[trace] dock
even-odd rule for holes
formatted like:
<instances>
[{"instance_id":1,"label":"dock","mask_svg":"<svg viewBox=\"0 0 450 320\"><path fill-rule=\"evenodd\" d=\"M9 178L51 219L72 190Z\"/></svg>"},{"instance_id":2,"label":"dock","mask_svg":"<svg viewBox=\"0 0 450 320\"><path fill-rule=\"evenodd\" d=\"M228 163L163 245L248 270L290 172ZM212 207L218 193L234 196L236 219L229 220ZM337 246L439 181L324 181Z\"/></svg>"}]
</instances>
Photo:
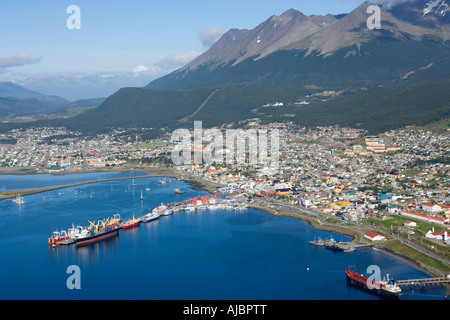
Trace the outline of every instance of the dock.
<instances>
[{"instance_id":1,"label":"dock","mask_svg":"<svg viewBox=\"0 0 450 320\"><path fill-rule=\"evenodd\" d=\"M374 245L361 243L347 242L339 242L332 238L328 238L330 239L320 239L312 241L310 241L310 244L320 247L324 247L331 250L348 253L351 252L356 251L354 250L371 247Z\"/></svg>"},{"instance_id":2,"label":"dock","mask_svg":"<svg viewBox=\"0 0 450 320\"><path fill-rule=\"evenodd\" d=\"M395 281L397 285L401 287L403 289L424 289L431 288L442 287L450 285L450 275L446 276L448 277L432 278L415 279L403 280L397 280Z\"/></svg>"}]
</instances>

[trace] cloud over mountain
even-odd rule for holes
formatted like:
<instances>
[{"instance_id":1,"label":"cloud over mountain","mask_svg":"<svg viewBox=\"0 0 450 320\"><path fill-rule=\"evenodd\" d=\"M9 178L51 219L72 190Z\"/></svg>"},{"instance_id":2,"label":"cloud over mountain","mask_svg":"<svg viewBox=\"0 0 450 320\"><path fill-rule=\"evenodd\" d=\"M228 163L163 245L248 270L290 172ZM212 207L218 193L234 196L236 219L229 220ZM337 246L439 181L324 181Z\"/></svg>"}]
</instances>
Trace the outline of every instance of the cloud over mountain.
<instances>
[{"instance_id":1,"label":"cloud over mountain","mask_svg":"<svg viewBox=\"0 0 450 320\"><path fill-rule=\"evenodd\" d=\"M24 65L38 63L43 59L39 58L31 57L30 54L21 52L23 53L19 53L12 55L0 55L0 72L7 68L22 66Z\"/></svg>"},{"instance_id":2,"label":"cloud over mountain","mask_svg":"<svg viewBox=\"0 0 450 320\"><path fill-rule=\"evenodd\" d=\"M216 27L212 26L208 26L203 28L199 31L199 39L202 44L205 48L208 48L212 46L224 33L223 31Z\"/></svg>"},{"instance_id":3,"label":"cloud over mountain","mask_svg":"<svg viewBox=\"0 0 450 320\"><path fill-rule=\"evenodd\" d=\"M172 71L185 65L190 62L202 53L194 50L190 51L184 52L171 55L160 60L159 62L155 63L155 65L165 71Z\"/></svg>"}]
</instances>

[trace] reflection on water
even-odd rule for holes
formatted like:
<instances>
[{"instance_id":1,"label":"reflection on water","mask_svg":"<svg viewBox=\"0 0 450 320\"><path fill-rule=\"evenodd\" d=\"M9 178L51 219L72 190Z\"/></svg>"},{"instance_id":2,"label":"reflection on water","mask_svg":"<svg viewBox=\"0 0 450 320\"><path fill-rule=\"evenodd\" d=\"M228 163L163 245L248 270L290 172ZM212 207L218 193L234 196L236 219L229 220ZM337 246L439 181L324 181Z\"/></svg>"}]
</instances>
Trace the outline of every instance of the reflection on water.
<instances>
[{"instance_id":1,"label":"reflection on water","mask_svg":"<svg viewBox=\"0 0 450 320\"><path fill-rule=\"evenodd\" d=\"M142 224L137 228L119 231L119 236L81 247L75 245L50 247L47 241L54 230L71 228L72 224L88 226L88 221L104 219L120 212L123 222L134 216L143 216L159 204L185 200L208 193L189 189L184 182L175 181L165 184L158 184L159 178L135 179L135 186L130 187L131 181L125 180L74 187L25 197L25 204L19 207L11 201L0 201L0 256L8 258L7 263L0 264L0 275L8 275L0 280L0 299L21 298L28 292L27 299L71 299L75 293L66 289L67 267L74 264L81 268L82 289L77 296L87 299L239 299L247 300L278 299L374 299L370 295L353 288L347 289L344 271L349 265L356 265L363 270L370 265L377 264L385 271L398 279L427 277L424 273L387 255L367 249L347 254L318 249L307 243L317 237L326 238L331 233L317 231L294 219L277 217L252 209L242 212L222 210L189 212L184 211ZM174 196L175 187L187 191L182 195ZM129 276L142 273L144 277Z\"/></svg>"},{"instance_id":2,"label":"reflection on water","mask_svg":"<svg viewBox=\"0 0 450 320\"><path fill-rule=\"evenodd\" d=\"M61 245L54 247L49 246L49 253L51 260L56 262L58 261L65 260L70 257L74 264L81 266L87 266L98 263L101 257L107 256L111 256L115 254L119 248L120 240L120 231L117 236L99 241L100 242L93 243L89 245L77 246L76 244L66 245Z\"/></svg>"}]
</instances>

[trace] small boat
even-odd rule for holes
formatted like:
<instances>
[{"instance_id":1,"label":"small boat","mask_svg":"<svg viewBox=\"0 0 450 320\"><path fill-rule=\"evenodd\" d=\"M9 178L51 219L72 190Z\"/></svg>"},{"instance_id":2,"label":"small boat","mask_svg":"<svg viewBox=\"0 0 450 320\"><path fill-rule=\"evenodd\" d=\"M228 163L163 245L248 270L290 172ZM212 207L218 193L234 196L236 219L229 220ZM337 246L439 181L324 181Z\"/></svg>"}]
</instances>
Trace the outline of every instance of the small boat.
<instances>
[{"instance_id":1,"label":"small boat","mask_svg":"<svg viewBox=\"0 0 450 320\"><path fill-rule=\"evenodd\" d=\"M354 247L346 243L343 243L337 242L330 245L325 244L325 247L328 249L335 251L349 253L355 251Z\"/></svg>"},{"instance_id":2,"label":"small boat","mask_svg":"<svg viewBox=\"0 0 450 320\"><path fill-rule=\"evenodd\" d=\"M70 239L66 231L64 230L60 231L54 231L52 234L51 238L48 239L48 243L53 246L58 244L63 241Z\"/></svg>"},{"instance_id":3,"label":"small boat","mask_svg":"<svg viewBox=\"0 0 450 320\"><path fill-rule=\"evenodd\" d=\"M138 227L141 221L140 219L136 219L133 214L133 218L125 222L122 227L124 229L129 229L133 228Z\"/></svg>"},{"instance_id":4,"label":"small boat","mask_svg":"<svg viewBox=\"0 0 450 320\"><path fill-rule=\"evenodd\" d=\"M316 240L312 241L310 241L310 245L311 244L315 246L317 246L324 247L325 245L324 239L323 241L320 237Z\"/></svg>"},{"instance_id":5,"label":"small boat","mask_svg":"<svg viewBox=\"0 0 450 320\"><path fill-rule=\"evenodd\" d=\"M165 184L168 182L165 180L160 180L159 179L158 184Z\"/></svg>"},{"instance_id":6,"label":"small boat","mask_svg":"<svg viewBox=\"0 0 450 320\"><path fill-rule=\"evenodd\" d=\"M167 206L162 203L161 204L160 206L156 206L152 211L154 213L159 213L160 215L164 215L165 212L167 208Z\"/></svg>"},{"instance_id":7,"label":"small boat","mask_svg":"<svg viewBox=\"0 0 450 320\"><path fill-rule=\"evenodd\" d=\"M143 194L141 190L141 200L143 200Z\"/></svg>"},{"instance_id":8,"label":"small boat","mask_svg":"<svg viewBox=\"0 0 450 320\"><path fill-rule=\"evenodd\" d=\"M183 192L179 189L175 189L174 192L175 194L180 195L184 193L185 192Z\"/></svg>"},{"instance_id":9,"label":"small boat","mask_svg":"<svg viewBox=\"0 0 450 320\"><path fill-rule=\"evenodd\" d=\"M146 223L152 221L159 219L159 218L161 214L158 212L150 212L142 218L142 222Z\"/></svg>"},{"instance_id":10,"label":"small boat","mask_svg":"<svg viewBox=\"0 0 450 320\"><path fill-rule=\"evenodd\" d=\"M74 232L71 236L69 233L69 236L75 240L75 241L81 239L85 238L89 236L89 230L86 228L81 226L77 226L75 233Z\"/></svg>"},{"instance_id":11,"label":"small boat","mask_svg":"<svg viewBox=\"0 0 450 320\"><path fill-rule=\"evenodd\" d=\"M135 179L133 179L132 182L131 186L134 186L132 187L136 186Z\"/></svg>"},{"instance_id":12,"label":"small boat","mask_svg":"<svg viewBox=\"0 0 450 320\"><path fill-rule=\"evenodd\" d=\"M20 195L17 196L17 197L12 200L14 202L18 204L23 204L24 202L23 197Z\"/></svg>"}]
</instances>

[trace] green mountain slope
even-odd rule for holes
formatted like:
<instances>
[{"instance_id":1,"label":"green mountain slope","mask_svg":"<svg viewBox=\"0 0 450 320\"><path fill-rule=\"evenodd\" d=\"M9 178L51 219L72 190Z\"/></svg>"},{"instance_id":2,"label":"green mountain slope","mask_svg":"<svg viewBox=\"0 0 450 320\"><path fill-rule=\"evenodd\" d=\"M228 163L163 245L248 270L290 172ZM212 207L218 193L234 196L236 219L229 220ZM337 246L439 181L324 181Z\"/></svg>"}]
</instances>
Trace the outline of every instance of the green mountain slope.
<instances>
[{"instance_id":1,"label":"green mountain slope","mask_svg":"<svg viewBox=\"0 0 450 320\"><path fill-rule=\"evenodd\" d=\"M165 91L150 91L145 89L131 88L121 90L109 98L99 107L67 120L66 126L88 132L100 132L110 127L118 127L133 128L137 127L152 128L164 128L169 131L178 128L193 129L193 121L202 121L204 127L220 126L224 124L236 124L243 120L257 118L266 123L275 122L292 121L303 126L320 126L337 125L368 129L373 134L410 125L423 125L450 116L450 80L437 82L406 85L401 83L387 87L377 87L364 90L347 91L340 96L329 98L325 101L321 98L312 99L310 105L294 104L308 96L323 90L292 87L253 86ZM284 107L264 107L265 104L278 102L284 102ZM164 132L155 130L155 136Z\"/></svg>"}]
</instances>

